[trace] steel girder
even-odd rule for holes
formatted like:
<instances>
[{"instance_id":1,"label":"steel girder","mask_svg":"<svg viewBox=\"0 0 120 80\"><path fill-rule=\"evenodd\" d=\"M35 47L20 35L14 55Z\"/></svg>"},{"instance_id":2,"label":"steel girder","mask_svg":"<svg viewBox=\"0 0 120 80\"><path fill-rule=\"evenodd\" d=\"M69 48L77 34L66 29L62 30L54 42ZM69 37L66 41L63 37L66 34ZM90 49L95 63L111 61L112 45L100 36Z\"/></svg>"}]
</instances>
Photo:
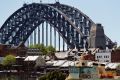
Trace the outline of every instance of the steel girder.
<instances>
[{"instance_id":1,"label":"steel girder","mask_svg":"<svg viewBox=\"0 0 120 80\"><path fill-rule=\"evenodd\" d=\"M91 26L96 24L87 16L77 9L73 7L62 4L57 3L55 4L48 4L55 7L56 7L56 8L64 13L65 13L65 14L73 23L78 29L78 30L82 32L84 36L89 36Z\"/></svg>"},{"instance_id":2,"label":"steel girder","mask_svg":"<svg viewBox=\"0 0 120 80\"><path fill-rule=\"evenodd\" d=\"M72 22L64 13L57 9L49 5L45 4L40 4L34 3L32 4L26 5L18 10L10 16L7 20L3 25L0 30L0 34L2 35L1 38L1 43L6 44L11 44L18 45L21 41L25 42L30 35L36 28L37 27L42 23L45 21L52 25L53 25L53 26L58 32L62 37L69 47L74 47L72 48L76 47L74 46L81 47L80 42L81 41L77 40L76 36L80 35L79 36L79 38L83 36L82 31L81 33L78 29Z\"/></svg>"},{"instance_id":3,"label":"steel girder","mask_svg":"<svg viewBox=\"0 0 120 80\"><path fill-rule=\"evenodd\" d=\"M27 5L26 5L19 9L10 16L3 25L0 30L1 39L1 43L6 44L11 44L18 45L21 41L24 42L27 40L27 39L31 34L39 25L45 21L54 27L62 37L69 47L74 47L76 46L78 48L83 47L84 43L84 40L87 40L87 37L89 37L90 29L92 25L95 25L95 23L87 16L77 9L73 7L57 3L53 4L42 4L35 3ZM107 36L107 41L112 42Z\"/></svg>"},{"instance_id":4,"label":"steel girder","mask_svg":"<svg viewBox=\"0 0 120 80\"><path fill-rule=\"evenodd\" d=\"M92 26L92 25L96 25L90 18L78 9L70 6L69 5L61 4L58 2L55 4L48 4L55 7L61 11L66 14L67 18L68 16L70 20L75 24L78 29L79 30L83 33L84 37L83 40L84 38L87 42L88 41L87 38L88 38L90 34L90 30ZM105 35L106 41L106 46L110 48L111 48L115 45L117 45L113 42L112 41L112 40Z\"/></svg>"}]
</instances>

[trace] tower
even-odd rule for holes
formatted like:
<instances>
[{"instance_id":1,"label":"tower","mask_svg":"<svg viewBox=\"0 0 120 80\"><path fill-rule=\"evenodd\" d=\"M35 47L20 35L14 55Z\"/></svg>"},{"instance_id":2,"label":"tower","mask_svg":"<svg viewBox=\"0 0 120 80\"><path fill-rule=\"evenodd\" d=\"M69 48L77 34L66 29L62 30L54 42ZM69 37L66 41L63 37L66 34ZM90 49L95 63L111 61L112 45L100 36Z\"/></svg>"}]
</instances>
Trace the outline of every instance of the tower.
<instances>
[{"instance_id":1,"label":"tower","mask_svg":"<svg viewBox=\"0 0 120 80\"><path fill-rule=\"evenodd\" d=\"M97 25L93 25L91 28L90 32L89 45L90 48L96 48L105 49L106 47L106 41L103 27L101 24L95 24Z\"/></svg>"}]
</instances>

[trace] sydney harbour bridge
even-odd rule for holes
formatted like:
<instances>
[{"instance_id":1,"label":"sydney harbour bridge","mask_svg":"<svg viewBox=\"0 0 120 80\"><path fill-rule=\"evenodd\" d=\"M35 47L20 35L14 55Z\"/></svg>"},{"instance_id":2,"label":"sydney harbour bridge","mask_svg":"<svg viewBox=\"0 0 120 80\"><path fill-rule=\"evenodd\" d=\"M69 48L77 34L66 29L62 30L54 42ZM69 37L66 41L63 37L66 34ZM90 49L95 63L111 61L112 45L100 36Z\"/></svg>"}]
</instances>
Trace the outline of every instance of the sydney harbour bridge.
<instances>
[{"instance_id":1,"label":"sydney harbour bridge","mask_svg":"<svg viewBox=\"0 0 120 80\"><path fill-rule=\"evenodd\" d=\"M63 52L66 44L67 48L75 48L80 49L85 47L90 48L98 48L96 47L102 48L106 47L111 48L115 45L114 44L104 33L104 29L103 31L102 26L100 29L101 24L97 24L92 21L88 16L83 13L78 9L70 6L69 5L61 4L58 2L57 2L53 4L35 3L29 4L24 4L23 7L22 7L13 13L5 22L1 27L0 30L0 42L3 44L11 44L16 46L19 45L20 42L27 43L28 45L33 44L38 44L42 43L46 45L46 46L51 45L52 45L56 48L57 47L59 47L59 51L62 44ZM95 31L98 36L94 37L95 35L92 36L92 32L93 34ZM61 39L62 39L62 43L61 44ZM98 34L97 31L99 32ZM97 28L98 27L98 31Z\"/></svg>"}]
</instances>

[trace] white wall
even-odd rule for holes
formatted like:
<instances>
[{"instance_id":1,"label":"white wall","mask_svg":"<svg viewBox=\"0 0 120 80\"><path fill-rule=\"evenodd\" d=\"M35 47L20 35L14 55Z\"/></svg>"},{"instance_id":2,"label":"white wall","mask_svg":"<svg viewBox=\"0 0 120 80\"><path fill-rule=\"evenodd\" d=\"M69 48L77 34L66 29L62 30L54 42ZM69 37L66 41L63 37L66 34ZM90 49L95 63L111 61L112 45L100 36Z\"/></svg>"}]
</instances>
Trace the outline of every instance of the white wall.
<instances>
[{"instance_id":1,"label":"white wall","mask_svg":"<svg viewBox=\"0 0 120 80\"><path fill-rule=\"evenodd\" d=\"M101 52L95 54L95 60L99 61L100 62L111 62L111 52L109 52L99 53Z\"/></svg>"}]
</instances>

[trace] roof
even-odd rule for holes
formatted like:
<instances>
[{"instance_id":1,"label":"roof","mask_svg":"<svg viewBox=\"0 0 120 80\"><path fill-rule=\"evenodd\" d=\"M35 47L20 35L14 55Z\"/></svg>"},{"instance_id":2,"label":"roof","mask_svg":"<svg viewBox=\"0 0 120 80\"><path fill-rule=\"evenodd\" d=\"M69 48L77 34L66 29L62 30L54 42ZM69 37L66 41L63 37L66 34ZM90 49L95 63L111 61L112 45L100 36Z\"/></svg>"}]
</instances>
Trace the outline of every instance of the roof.
<instances>
[{"instance_id":1,"label":"roof","mask_svg":"<svg viewBox=\"0 0 120 80\"><path fill-rule=\"evenodd\" d=\"M26 57L22 57L19 56L15 57L16 59L19 58L23 58L24 59Z\"/></svg>"},{"instance_id":2,"label":"roof","mask_svg":"<svg viewBox=\"0 0 120 80\"><path fill-rule=\"evenodd\" d=\"M46 64L48 65L52 65L56 63L58 61L47 61Z\"/></svg>"},{"instance_id":3,"label":"roof","mask_svg":"<svg viewBox=\"0 0 120 80\"><path fill-rule=\"evenodd\" d=\"M40 56L27 56L24 61L34 61Z\"/></svg>"},{"instance_id":4,"label":"roof","mask_svg":"<svg viewBox=\"0 0 120 80\"><path fill-rule=\"evenodd\" d=\"M59 60L54 64L52 65L55 66L59 66L63 65L66 61L67 60Z\"/></svg>"},{"instance_id":5,"label":"roof","mask_svg":"<svg viewBox=\"0 0 120 80\"><path fill-rule=\"evenodd\" d=\"M62 60L57 60L53 61L47 61L46 64L49 65L53 66L66 67L73 66L79 61L74 61Z\"/></svg>"},{"instance_id":6,"label":"roof","mask_svg":"<svg viewBox=\"0 0 120 80\"><path fill-rule=\"evenodd\" d=\"M117 65L120 65L120 63L109 63L107 64L106 64L105 68L108 68L115 69L119 66Z\"/></svg>"},{"instance_id":7,"label":"roof","mask_svg":"<svg viewBox=\"0 0 120 80\"><path fill-rule=\"evenodd\" d=\"M48 56L43 55L42 58L44 58L46 60L50 60L50 57Z\"/></svg>"},{"instance_id":8,"label":"roof","mask_svg":"<svg viewBox=\"0 0 120 80\"><path fill-rule=\"evenodd\" d=\"M75 62L73 61L67 61L62 65L60 66L63 67L74 66L75 64Z\"/></svg>"},{"instance_id":9,"label":"roof","mask_svg":"<svg viewBox=\"0 0 120 80\"><path fill-rule=\"evenodd\" d=\"M106 62L100 63L102 62L96 62L98 65L100 64L104 64L105 66L105 68L116 69L120 64L120 63L110 63ZM93 63L96 63L94 62L87 62L88 64L88 66L93 66Z\"/></svg>"},{"instance_id":10,"label":"roof","mask_svg":"<svg viewBox=\"0 0 120 80\"><path fill-rule=\"evenodd\" d=\"M93 66L93 62L87 62L87 66Z\"/></svg>"},{"instance_id":11,"label":"roof","mask_svg":"<svg viewBox=\"0 0 120 80\"><path fill-rule=\"evenodd\" d=\"M55 56L60 59L64 59L64 58L68 57L68 56L67 52L58 52L54 54L56 55Z\"/></svg>"}]
</instances>

